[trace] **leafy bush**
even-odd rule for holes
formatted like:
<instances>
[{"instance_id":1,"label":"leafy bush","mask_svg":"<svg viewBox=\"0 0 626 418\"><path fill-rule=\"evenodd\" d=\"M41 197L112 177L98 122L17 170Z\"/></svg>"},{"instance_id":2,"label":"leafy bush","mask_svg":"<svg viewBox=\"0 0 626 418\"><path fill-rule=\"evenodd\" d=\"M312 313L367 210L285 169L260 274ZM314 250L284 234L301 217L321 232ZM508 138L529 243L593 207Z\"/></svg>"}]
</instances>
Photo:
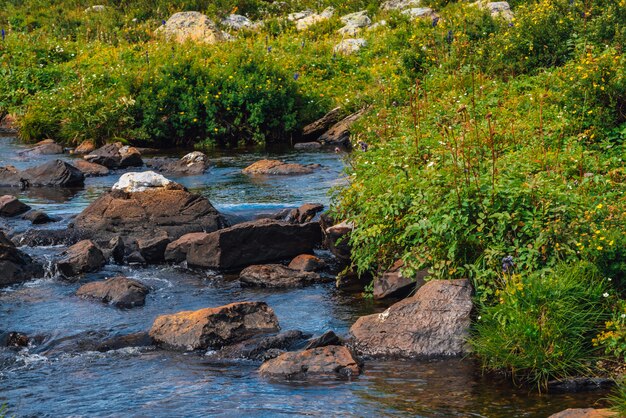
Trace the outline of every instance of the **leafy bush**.
<instances>
[{"instance_id":1,"label":"leafy bush","mask_svg":"<svg viewBox=\"0 0 626 418\"><path fill-rule=\"evenodd\" d=\"M594 345L603 347L605 349L605 353L613 357L615 357L620 361L626 361L626 302L622 300L616 304L613 314L610 320L606 321L604 329L594 340Z\"/></svg>"},{"instance_id":2,"label":"leafy bush","mask_svg":"<svg viewBox=\"0 0 626 418\"><path fill-rule=\"evenodd\" d=\"M566 266L560 266L548 275L522 273L505 275L498 293L499 304L482 309L481 315L475 326L475 335L470 341L477 355L481 357L486 368L493 370L505 369L517 379L544 387L549 379L588 373L594 357L591 340L605 316L606 304L603 295L605 287L594 267L585 263Z\"/></svg>"},{"instance_id":3,"label":"leafy bush","mask_svg":"<svg viewBox=\"0 0 626 418\"><path fill-rule=\"evenodd\" d=\"M609 399L611 404L611 410L617 413L617 416L626 416L626 379L622 379L617 385L612 395Z\"/></svg>"}]
</instances>

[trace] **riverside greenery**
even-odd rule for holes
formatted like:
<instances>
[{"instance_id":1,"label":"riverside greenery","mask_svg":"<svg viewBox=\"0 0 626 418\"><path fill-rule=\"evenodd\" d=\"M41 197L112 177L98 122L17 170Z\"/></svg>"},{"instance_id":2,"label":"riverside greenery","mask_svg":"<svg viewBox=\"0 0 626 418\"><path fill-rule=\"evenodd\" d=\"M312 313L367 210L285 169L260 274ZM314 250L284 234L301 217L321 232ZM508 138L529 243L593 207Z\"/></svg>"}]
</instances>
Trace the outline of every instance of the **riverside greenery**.
<instances>
[{"instance_id":1,"label":"riverside greenery","mask_svg":"<svg viewBox=\"0 0 626 418\"><path fill-rule=\"evenodd\" d=\"M359 273L382 272L398 259L405 260L405 276L427 267L434 279L469 277L475 285L479 319L472 342L488 369L509 370L517 379L544 385L547 380L591 371L601 355L624 358L625 331L621 317L626 279L626 233L624 143L626 136L626 0L519 0L511 2L516 17L510 22L465 2L425 1L439 12L440 20L412 20L398 12L381 12L376 1L290 2L282 10L254 0L239 1L105 2L106 11L86 14L87 1L11 1L0 13L0 23L8 32L0 47L0 113L16 114L25 141L50 137L70 145L88 139L160 146L262 144L291 141L301 126L339 104L347 113L367 106L369 110L353 129L353 144L363 140L367 146L346 156L348 184L334 190L332 210L337 217L355 223L351 239L353 266ZM154 30L175 11L200 10L218 19L234 10L267 20L260 31L238 33L236 40L215 45L173 44L154 37ZM283 16L306 7L322 8L334 4L338 15L367 8L374 21L386 20L387 25L360 34L370 45L350 57L332 53L342 23L335 17L300 33Z\"/></svg>"}]
</instances>

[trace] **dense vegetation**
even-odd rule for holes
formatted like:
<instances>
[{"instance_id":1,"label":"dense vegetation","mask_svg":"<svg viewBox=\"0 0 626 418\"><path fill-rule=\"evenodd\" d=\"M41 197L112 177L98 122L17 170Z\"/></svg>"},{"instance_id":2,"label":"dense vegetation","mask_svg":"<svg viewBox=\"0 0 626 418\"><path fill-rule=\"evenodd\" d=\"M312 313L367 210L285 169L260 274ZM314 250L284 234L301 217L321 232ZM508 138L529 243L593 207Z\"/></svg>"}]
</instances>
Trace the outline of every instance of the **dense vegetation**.
<instances>
[{"instance_id":1,"label":"dense vegetation","mask_svg":"<svg viewBox=\"0 0 626 418\"><path fill-rule=\"evenodd\" d=\"M516 16L511 22L465 2L429 1L441 20L412 20L398 12L381 12L376 1L294 1L280 8L261 1L107 1L104 13L85 13L86 1L10 0L0 12L0 25L6 32L0 46L0 114L17 114L23 139L32 141L48 137L73 145L85 139L155 145L237 145L291 140L301 126L340 104L346 113L369 105L367 115L359 121L352 139L368 145L346 157L349 185L334 191L334 214L355 224L351 242L354 268L360 273L385 271L396 259L403 259L407 276L427 267L434 278L470 278L474 283L479 312L472 343L488 368L508 370L519 379L543 384L550 378L595 372L595 360L603 356L622 362L626 359L626 214L624 150L626 135L626 2L622 0L518 0L510 3ZM172 12L196 9L218 19L234 10L267 22L259 31L240 32L234 41L213 45L167 43L153 33ZM322 8L334 4L337 16L366 8L375 21L386 20L387 25L360 33L370 44L358 53L347 56L333 53L333 48L342 38L338 16L299 33L283 16L306 7Z\"/></svg>"}]
</instances>

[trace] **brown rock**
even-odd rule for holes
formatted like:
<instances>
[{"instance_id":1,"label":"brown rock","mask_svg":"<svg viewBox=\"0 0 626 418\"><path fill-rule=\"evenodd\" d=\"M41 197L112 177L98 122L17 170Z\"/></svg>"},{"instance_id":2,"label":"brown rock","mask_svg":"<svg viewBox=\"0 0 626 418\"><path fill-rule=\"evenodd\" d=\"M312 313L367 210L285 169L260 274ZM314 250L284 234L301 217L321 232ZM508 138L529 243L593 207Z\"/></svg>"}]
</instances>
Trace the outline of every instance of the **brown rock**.
<instances>
[{"instance_id":1,"label":"brown rock","mask_svg":"<svg viewBox=\"0 0 626 418\"><path fill-rule=\"evenodd\" d=\"M178 160L174 160L163 158L154 158L146 162L146 165L159 171L167 174L171 174L179 176L186 176L201 175L209 168L210 164L208 156L203 153L198 151L194 151L184 156Z\"/></svg>"},{"instance_id":2,"label":"brown rock","mask_svg":"<svg viewBox=\"0 0 626 418\"><path fill-rule=\"evenodd\" d=\"M354 227L352 223L345 221L325 229L325 243L329 250L339 259L346 262L350 262L351 252L349 241L349 236Z\"/></svg>"},{"instance_id":3,"label":"brown rock","mask_svg":"<svg viewBox=\"0 0 626 418\"><path fill-rule=\"evenodd\" d=\"M301 287L305 285L321 281L321 277L317 273L294 270L279 264L269 264L265 265L257 265L249 266L240 273L239 280L243 286L279 288Z\"/></svg>"},{"instance_id":4,"label":"brown rock","mask_svg":"<svg viewBox=\"0 0 626 418\"><path fill-rule=\"evenodd\" d=\"M277 160L268 160L264 159L256 162L242 170L243 173L253 175L300 175L313 173L312 172L320 166L316 164L304 165L293 163L287 163Z\"/></svg>"},{"instance_id":5,"label":"brown rock","mask_svg":"<svg viewBox=\"0 0 626 418\"><path fill-rule=\"evenodd\" d=\"M360 375L361 369L360 364L352 355L349 349L343 346L326 346L297 352L288 352L266 362L259 369L260 374L265 377L288 379L325 376L339 376L348 377Z\"/></svg>"},{"instance_id":6,"label":"brown rock","mask_svg":"<svg viewBox=\"0 0 626 418\"><path fill-rule=\"evenodd\" d=\"M336 335L334 331L330 330L320 336L315 338L311 339L304 348L305 350L322 347L331 346L337 346L344 345L344 342L342 338Z\"/></svg>"},{"instance_id":7,"label":"brown rock","mask_svg":"<svg viewBox=\"0 0 626 418\"><path fill-rule=\"evenodd\" d=\"M197 311L187 311L169 315L164 315L157 317L150 331L150 336L159 344L168 348L188 351L200 349L217 348L244 340L259 334L274 332L279 330L278 321L272 309L263 302L239 302L219 307L202 309Z\"/></svg>"},{"instance_id":8,"label":"brown rock","mask_svg":"<svg viewBox=\"0 0 626 418\"><path fill-rule=\"evenodd\" d=\"M327 146L338 146L347 149L351 149L350 136L350 130L353 124L365 114L365 108L343 119L335 124L327 131L318 138L318 141Z\"/></svg>"},{"instance_id":9,"label":"brown rock","mask_svg":"<svg viewBox=\"0 0 626 418\"><path fill-rule=\"evenodd\" d=\"M181 262L185 260L187 256L188 251L190 247L194 242L199 241L205 238L209 234L202 232L196 232L183 235L183 236L167 245L164 256L165 261L170 262Z\"/></svg>"},{"instance_id":10,"label":"brown rock","mask_svg":"<svg viewBox=\"0 0 626 418\"><path fill-rule=\"evenodd\" d=\"M167 245L171 242L167 234L163 232L157 236L137 240L138 249L147 264L156 264L164 261L164 255Z\"/></svg>"},{"instance_id":11,"label":"brown rock","mask_svg":"<svg viewBox=\"0 0 626 418\"><path fill-rule=\"evenodd\" d=\"M46 213L40 210L32 210L23 215L23 219L31 221L32 225L44 224L54 222L54 219L50 218Z\"/></svg>"},{"instance_id":12,"label":"brown rock","mask_svg":"<svg viewBox=\"0 0 626 418\"><path fill-rule=\"evenodd\" d=\"M50 155L63 154L64 150L62 146L58 144L52 139L48 139L39 142L33 147L19 153L25 155Z\"/></svg>"},{"instance_id":13,"label":"brown rock","mask_svg":"<svg viewBox=\"0 0 626 418\"><path fill-rule=\"evenodd\" d=\"M30 210L30 206L27 205L18 200L16 197L9 195L5 195L0 197L0 216L5 217L13 217L24 213Z\"/></svg>"},{"instance_id":14,"label":"brown rock","mask_svg":"<svg viewBox=\"0 0 626 418\"><path fill-rule=\"evenodd\" d=\"M247 222L213 232L203 238L192 243L187 254L187 261L190 266L223 269L229 269L290 258L303 253L311 253L314 247L321 242L321 231L318 223L309 223L301 225L296 225L265 219Z\"/></svg>"},{"instance_id":15,"label":"brown rock","mask_svg":"<svg viewBox=\"0 0 626 418\"><path fill-rule=\"evenodd\" d=\"M111 304L120 308L130 308L138 306L143 306L145 303L145 297L149 290L148 288L139 282L123 277L115 277L101 281L88 283L82 286L77 290L76 295L80 297L87 298L97 299L104 303Z\"/></svg>"},{"instance_id":16,"label":"brown rock","mask_svg":"<svg viewBox=\"0 0 626 418\"><path fill-rule=\"evenodd\" d=\"M406 295L408 294L416 288L418 289L426 283L425 279L428 275L428 270L423 270L419 271L414 279L408 278L402 275L401 270L404 265L402 260L396 261L392 267L381 276L374 279L373 286L373 295L374 299L383 299L387 297L392 297Z\"/></svg>"},{"instance_id":17,"label":"brown rock","mask_svg":"<svg viewBox=\"0 0 626 418\"><path fill-rule=\"evenodd\" d=\"M0 286L4 286L23 282L35 278L42 277L44 273L42 266L32 260L32 258L15 247L1 231L0 234L0 273Z\"/></svg>"},{"instance_id":18,"label":"brown rock","mask_svg":"<svg viewBox=\"0 0 626 418\"><path fill-rule=\"evenodd\" d=\"M107 176L111 171L106 167L102 165L94 163L84 160L78 160L78 159L74 161L75 166L87 177Z\"/></svg>"},{"instance_id":19,"label":"brown rock","mask_svg":"<svg viewBox=\"0 0 626 418\"><path fill-rule=\"evenodd\" d=\"M106 264L106 260L101 250L90 240L83 240L73 245L61 254L62 258L56 265L58 271L63 277L70 278L85 273L98 271Z\"/></svg>"},{"instance_id":20,"label":"brown rock","mask_svg":"<svg viewBox=\"0 0 626 418\"><path fill-rule=\"evenodd\" d=\"M288 267L291 269L296 270L310 272L322 270L326 267L326 263L319 258L313 255L305 254L301 254L294 258L290 263Z\"/></svg>"},{"instance_id":21,"label":"brown rock","mask_svg":"<svg viewBox=\"0 0 626 418\"><path fill-rule=\"evenodd\" d=\"M143 163L140 152L134 147L124 146L118 142L119 143L108 144L84 156L85 160L94 163L99 164L111 169L131 167L138 167L143 165Z\"/></svg>"},{"instance_id":22,"label":"brown rock","mask_svg":"<svg viewBox=\"0 0 626 418\"><path fill-rule=\"evenodd\" d=\"M96 149L95 146L94 142L90 140L85 140L78 146L73 150L74 154L88 154L92 152Z\"/></svg>"},{"instance_id":23,"label":"brown rock","mask_svg":"<svg viewBox=\"0 0 626 418\"><path fill-rule=\"evenodd\" d=\"M27 169L19 172L19 177L26 180L29 187L80 187L84 185L84 176L82 172L66 162L59 160L54 160L39 166ZM14 186L19 185L19 179L11 185Z\"/></svg>"},{"instance_id":24,"label":"brown rock","mask_svg":"<svg viewBox=\"0 0 626 418\"><path fill-rule=\"evenodd\" d=\"M607 409L596 409L592 408L578 409L571 408L552 415L548 418L599 418L618 417L617 414Z\"/></svg>"},{"instance_id":25,"label":"brown rock","mask_svg":"<svg viewBox=\"0 0 626 418\"><path fill-rule=\"evenodd\" d=\"M326 114L321 118L305 126L302 131L302 135L303 139L311 141L317 140L319 137L327 131L340 120L341 114L341 108L338 107L333 109Z\"/></svg>"},{"instance_id":26,"label":"brown rock","mask_svg":"<svg viewBox=\"0 0 626 418\"><path fill-rule=\"evenodd\" d=\"M421 287L414 296L403 300L393 305L384 312L359 318L350 330L355 348L359 353L372 356L417 357L448 356L462 355L468 352L466 341L469 334L472 289L468 280L433 280Z\"/></svg>"},{"instance_id":27,"label":"brown rock","mask_svg":"<svg viewBox=\"0 0 626 418\"><path fill-rule=\"evenodd\" d=\"M295 348L303 343L310 335L297 330L289 330L276 335L266 336L265 335L257 336L239 343L223 347L215 356L219 358L242 358L265 361L278 356L287 350Z\"/></svg>"},{"instance_id":28,"label":"brown rock","mask_svg":"<svg viewBox=\"0 0 626 418\"><path fill-rule=\"evenodd\" d=\"M83 211L75 220L75 227L101 239L109 239L116 235L138 238L151 237L161 232L166 232L171 239L177 239L187 233L204 231L211 232L226 226L226 221L206 198L189 192L181 186L170 188L151 188L140 192L128 193L121 191L114 191L104 194Z\"/></svg>"},{"instance_id":29,"label":"brown rock","mask_svg":"<svg viewBox=\"0 0 626 418\"><path fill-rule=\"evenodd\" d=\"M323 211L324 205L316 203L309 203L303 205L296 209L293 209L288 216L288 219L293 223L297 223L301 224L303 223L310 222L315 217L317 213Z\"/></svg>"},{"instance_id":30,"label":"brown rock","mask_svg":"<svg viewBox=\"0 0 626 418\"><path fill-rule=\"evenodd\" d=\"M144 331L145 332L141 332L113 337L101 342L96 348L97 351L104 352L121 349L129 347L147 347L153 345L153 342L148 333Z\"/></svg>"}]
</instances>

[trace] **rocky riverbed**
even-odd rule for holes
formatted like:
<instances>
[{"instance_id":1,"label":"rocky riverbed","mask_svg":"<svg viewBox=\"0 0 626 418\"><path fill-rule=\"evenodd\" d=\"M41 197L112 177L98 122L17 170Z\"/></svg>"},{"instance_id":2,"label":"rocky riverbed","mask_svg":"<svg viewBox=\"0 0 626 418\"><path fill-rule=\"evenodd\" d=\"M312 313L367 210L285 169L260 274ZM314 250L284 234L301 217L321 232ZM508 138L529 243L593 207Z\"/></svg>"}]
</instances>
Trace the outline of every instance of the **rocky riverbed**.
<instances>
[{"instance_id":1,"label":"rocky riverbed","mask_svg":"<svg viewBox=\"0 0 626 418\"><path fill-rule=\"evenodd\" d=\"M10 256L4 257L3 278L13 277L0 291L0 398L16 416L116 416L123 413L140 416L196 416L208 414L270 416L292 415L544 417L568 407L589 407L606 393L536 395L514 387L501 377L483 376L471 358L438 356L467 355L463 341L472 312L468 282L427 283L408 299L363 299L360 289L336 289L334 278L346 249L321 244L350 227L344 224L328 231L318 223L319 206L306 203L328 204L328 190L341 181L341 155L321 150L263 152L213 153L203 157L182 152L154 159L145 151L115 145L72 157L49 144L39 144L46 152L32 151L9 137L0 139L0 166L14 166L2 174L6 184L0 194L16 197L26 207L14 202L7 206L7 216L0 218L0 245ZM94 171L73 171L81 160L107 168L89 167ZM400 328L420 337L411 342L393 333ZM401 279L391 273L385 277L385 293L391 287ZM35 210L47 215L51 222L33 222ZM25 266L21 276L10 272L9 266ZM285 163L277 172L275 160Z\"/></svg>"}]
</instances>

